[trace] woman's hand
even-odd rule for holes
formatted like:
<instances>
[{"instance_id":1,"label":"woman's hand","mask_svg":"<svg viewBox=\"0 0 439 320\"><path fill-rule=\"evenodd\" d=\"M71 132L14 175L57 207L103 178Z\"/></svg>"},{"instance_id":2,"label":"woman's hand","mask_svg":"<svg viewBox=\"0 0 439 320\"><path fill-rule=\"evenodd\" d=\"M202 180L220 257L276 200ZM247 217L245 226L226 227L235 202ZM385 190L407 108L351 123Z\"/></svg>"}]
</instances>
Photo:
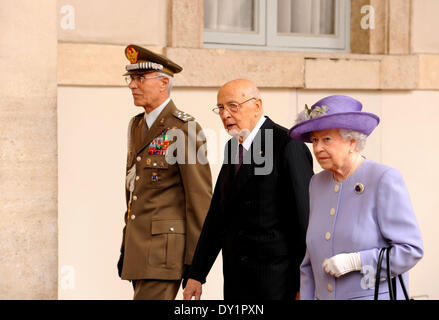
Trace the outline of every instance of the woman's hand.
<instances>
[{"instance_id":1,"label":"woman's hand","mask_svg":"<svg viewBox=\"0 0 439 320\"><path fill-rule=\"evenodd\" d=\"M325 259L322 266L325 272L337 278L347 273L354 271L360 271L362 267L360 252L354 253L344 253L336 255L328 259Z\"/></svg>"}]
</instances>

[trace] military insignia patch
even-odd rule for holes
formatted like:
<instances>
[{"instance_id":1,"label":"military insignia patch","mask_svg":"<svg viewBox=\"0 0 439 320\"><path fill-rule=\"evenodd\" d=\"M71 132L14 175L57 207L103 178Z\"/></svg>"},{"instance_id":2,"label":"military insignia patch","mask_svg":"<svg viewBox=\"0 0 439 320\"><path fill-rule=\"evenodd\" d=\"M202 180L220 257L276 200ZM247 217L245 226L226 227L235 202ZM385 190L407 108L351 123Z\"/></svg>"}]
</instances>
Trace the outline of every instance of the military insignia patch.
<instances>
[{"instance_id":1,"label":"military insignia patch","mask_svg":"<svg viewBox=\"0 0 439 320\"><path fill-rule=\"evenodd\" d=\"M173 115L184 122L193 121L195 120L195 118L189 114L185 113L187 112L183 112L181 111L178 110L174 111Z\"/></svg>"},{"instance_id":2,"label":"military insignia patch","mask_svg":"<svg viewBox=\"0 0 439 320\"><path fill-rule=\"evenodd\" d=\"M160 135L155 138L150 144L147 149L149 155L161 155L165 156L168 148L171 142L170 138L166 133L164 130Z\"/></svg>"},{"instance_id":3,"label":"military insignia patch","mask_svg":"<svg viewBox=\"0 0 439 320\"><path fill-rule=\"evenodd\" d=\"M126 56L130 62L132 64L133 64L137 63L139 52L139 51L134 48L135 47L129 46L126 50Z\"/></svg>"}]
</instances>

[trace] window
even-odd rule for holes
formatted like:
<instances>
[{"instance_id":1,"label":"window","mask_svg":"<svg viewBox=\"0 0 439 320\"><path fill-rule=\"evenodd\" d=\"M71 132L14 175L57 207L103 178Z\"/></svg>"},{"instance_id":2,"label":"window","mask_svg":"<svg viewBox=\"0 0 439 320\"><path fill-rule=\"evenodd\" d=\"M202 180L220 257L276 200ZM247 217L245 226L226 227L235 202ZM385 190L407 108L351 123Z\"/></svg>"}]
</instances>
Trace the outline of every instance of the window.
<instances>
[{"instance_id":1,"label":"window","mask_svg":"<svg viewBox=\"0 0 439 320\"><path fill-rule=\"evenodd\" d=\"M256 45L265 45L266 39L265 33L266 17L265 1L257 0L204 0L204 39L205 43L224 43L233 44Z\"/></svg>"},{"instance_id":2,"label":"window","mask_svg":"<svg viewBox=\"0 0 439 320\"><path fill-rule=\"evenodd\" d=\"M349 52L350 2L346 0L204 0L204 39L205 47L216 48L221 47L245 49L293 50L298 51L328 51Z\"/></svg>"}]
</instances>

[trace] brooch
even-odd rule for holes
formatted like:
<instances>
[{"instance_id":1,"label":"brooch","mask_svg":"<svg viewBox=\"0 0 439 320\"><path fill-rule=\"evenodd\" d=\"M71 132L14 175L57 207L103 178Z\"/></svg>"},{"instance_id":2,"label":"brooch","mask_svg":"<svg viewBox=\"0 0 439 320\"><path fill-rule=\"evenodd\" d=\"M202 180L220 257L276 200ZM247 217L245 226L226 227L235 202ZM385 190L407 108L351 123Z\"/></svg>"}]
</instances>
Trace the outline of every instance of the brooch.
<instances>
[{"instance_id":1,"label":"brooch","mask_svg":"<svg viewBox=\"0 0 439 320\"><path fill-rule=\"evenodd\" d=\"M363 192L365 188L363 184L359 183L357 183L354 187L354 189L355 193L359 194L363 193Z\"/></svg>"}]
</instances>

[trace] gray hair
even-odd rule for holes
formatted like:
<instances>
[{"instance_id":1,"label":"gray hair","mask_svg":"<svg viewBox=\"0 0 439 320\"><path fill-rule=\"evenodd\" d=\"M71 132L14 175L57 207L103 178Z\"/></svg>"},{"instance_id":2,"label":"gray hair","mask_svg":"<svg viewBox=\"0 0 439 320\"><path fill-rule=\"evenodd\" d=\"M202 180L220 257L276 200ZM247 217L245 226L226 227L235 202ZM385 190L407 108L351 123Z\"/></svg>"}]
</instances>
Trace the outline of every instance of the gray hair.
<instances>
[{"instance_id":1,"label":"gray hair","mask_svg":"<svg viewBox=\"0 0 439 320\"><path fill-rule=\"evenodd\" d=\"M170 94L172 89L173 85L174 78L171 76L163 72L158 72L159 75L163 77L165 77L169 79L168 90L167 88L168 94Z\"/></svg>"},{"instance_id":2,"label":"gray hair","mask_svg":"<svg viewBox=\"0 0 439 320\"><path fill-rule=\"evenodd\" d=\"M342 137L344 141L348 142L352 140L356 140L357 144L356 145L356 151L361 152L365 148L367 137L366 135L357 131L344 129L339 129L340 134Z\"/></svg>"}]
</instances>

